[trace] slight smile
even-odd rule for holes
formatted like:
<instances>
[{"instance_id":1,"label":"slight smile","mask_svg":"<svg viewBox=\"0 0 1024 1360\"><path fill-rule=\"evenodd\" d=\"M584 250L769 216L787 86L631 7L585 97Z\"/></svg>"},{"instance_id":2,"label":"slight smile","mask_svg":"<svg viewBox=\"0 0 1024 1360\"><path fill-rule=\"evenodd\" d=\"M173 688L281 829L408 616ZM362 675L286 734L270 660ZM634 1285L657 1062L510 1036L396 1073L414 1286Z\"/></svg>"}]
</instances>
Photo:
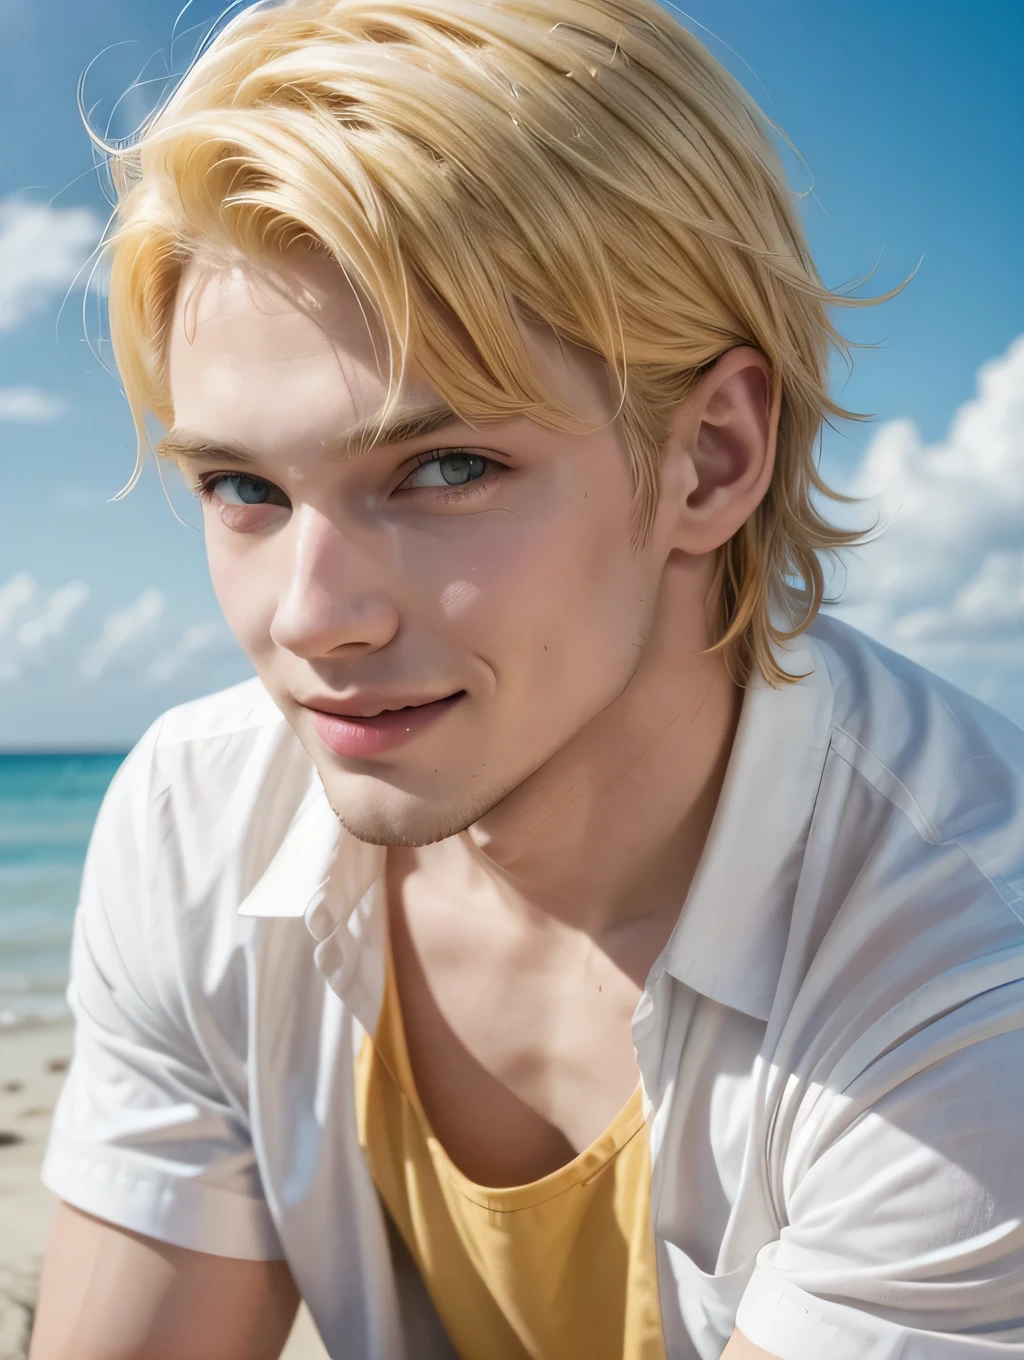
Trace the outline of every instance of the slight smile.
<instances>
[{"instance_id":1,"label":"slight smile","mask_svg":"<svg viewBox=\"0 0 1024 1360\"><path fill-rule=\"evenodd\" d=\"M355 758L382 755L404 746L449 712L466 694L462 691L434 700L413 700L403 704L400 698L385 703L368 696L346 701L311 699L302 703L312 714L314 727L323 744L338 756Z\"/></svg>"}]
</instances>

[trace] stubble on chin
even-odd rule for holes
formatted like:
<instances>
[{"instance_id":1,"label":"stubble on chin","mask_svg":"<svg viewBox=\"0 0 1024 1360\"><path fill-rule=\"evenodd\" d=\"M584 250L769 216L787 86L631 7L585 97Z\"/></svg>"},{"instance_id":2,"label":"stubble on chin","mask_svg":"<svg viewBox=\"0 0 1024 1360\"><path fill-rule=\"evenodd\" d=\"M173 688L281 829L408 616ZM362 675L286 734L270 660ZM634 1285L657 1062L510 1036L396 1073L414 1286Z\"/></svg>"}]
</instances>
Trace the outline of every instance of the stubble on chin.
<instances>
[{"instance_id":1,"label":"stubble on chin","mask_svg":"<svg viewBox=\"0 0 1024 1360\"><path fill-rule=\"evenodd\" d=\"M362 814L350 808L341 809L328 793L329 804L343 829L356 839L367 844L384 847L420 848L440 842L462 833L479 821L503 801L511 789L479 798L454 808L419 807L403 813L382 809Z\"/></svg>"}]
</instances>

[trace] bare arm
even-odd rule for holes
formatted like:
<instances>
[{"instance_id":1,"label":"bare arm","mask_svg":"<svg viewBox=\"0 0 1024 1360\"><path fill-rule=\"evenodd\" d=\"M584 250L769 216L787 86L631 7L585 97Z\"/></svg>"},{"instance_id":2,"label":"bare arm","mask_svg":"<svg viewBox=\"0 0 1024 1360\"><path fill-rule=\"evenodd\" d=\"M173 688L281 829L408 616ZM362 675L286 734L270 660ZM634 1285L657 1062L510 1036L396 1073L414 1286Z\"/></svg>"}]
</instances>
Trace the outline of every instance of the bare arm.
<instances>
[{"instance_id":1,"label":"bare arm","mask_svg":"<svg viewBox=\"0 0 1024 1360\"><path fill-rule=\"evenodd\" d=\"M752 1343L736 1329L722 1355L722 1360L778 1360L778 1358Z\"/></svg>"},{"instance_id":2,"label":"bare arm","mask_svg":"<svg viewBox=\"0 0 1024 1360\"><path fill-rule=\"evenodd\" d=\"M278 1360L298 1308L298 1294L286 1262L240 1260L171 1246L98 1220L61 1203L57 1207L43 1268L40 1295L29 1360L211 1360Z\"/></svg>"}]
</instances>

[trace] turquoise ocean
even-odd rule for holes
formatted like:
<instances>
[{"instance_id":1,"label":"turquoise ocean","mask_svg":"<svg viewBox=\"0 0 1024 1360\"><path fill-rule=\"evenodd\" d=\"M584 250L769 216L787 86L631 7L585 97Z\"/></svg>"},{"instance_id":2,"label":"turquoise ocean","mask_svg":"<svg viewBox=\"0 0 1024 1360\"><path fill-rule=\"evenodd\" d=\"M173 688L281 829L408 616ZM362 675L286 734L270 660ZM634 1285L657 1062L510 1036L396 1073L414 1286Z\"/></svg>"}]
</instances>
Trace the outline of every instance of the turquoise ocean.
<instances>
[{"instance_id":1,"label":"turquoise ocean","mask_svg":"<svg viewBox=\"0 0 1024 1360\"><path fill-rule=\"evenodd\" d=\"M0 754L0 1026L8 1027L38 1019L56 1018L68 1014L65 997L72 924L89 836L106 788L125 755L121 754Z\"/></svg>"}]
</instances>

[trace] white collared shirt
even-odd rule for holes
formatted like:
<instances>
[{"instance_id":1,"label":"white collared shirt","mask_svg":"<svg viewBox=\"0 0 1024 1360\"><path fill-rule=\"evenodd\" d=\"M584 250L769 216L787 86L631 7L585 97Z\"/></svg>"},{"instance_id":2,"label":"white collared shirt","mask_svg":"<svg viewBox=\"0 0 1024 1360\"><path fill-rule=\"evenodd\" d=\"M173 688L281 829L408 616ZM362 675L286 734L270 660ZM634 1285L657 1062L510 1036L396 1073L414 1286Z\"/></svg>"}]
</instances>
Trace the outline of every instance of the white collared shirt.
<instances>
[{"instance_id":1,"label":"white collared shirt","mask_svg":"<svg viewBox=\"0 0 1024 1360\"><path fill-rule=\"evenodd\" d=\"M1024 1353L1024 733L981 704L840 623L822 617L778 657L799 682L779 690L751 681L710 838L672 938L652 968L632 1024L650 1122L653 1224L668 1358L718 1357L734 1327L781 1360L948 1360ZM286 1258L332 1356L342 1360L421 1360L446 1348L410 1331L429 1324L420 1286L390 1235L356 1137L352 1060L364 1031L374 1031L383 994L385 926L375 889L383 853L341 832L310 760L257 679L172 710L149 730L114 777L93 833L76 921L69 1000L77 1020L76 1049L44 1164L45 1184L78 1208L157 1239L206 1252L246 1258Z\"/></svg>"}]
</instances>

